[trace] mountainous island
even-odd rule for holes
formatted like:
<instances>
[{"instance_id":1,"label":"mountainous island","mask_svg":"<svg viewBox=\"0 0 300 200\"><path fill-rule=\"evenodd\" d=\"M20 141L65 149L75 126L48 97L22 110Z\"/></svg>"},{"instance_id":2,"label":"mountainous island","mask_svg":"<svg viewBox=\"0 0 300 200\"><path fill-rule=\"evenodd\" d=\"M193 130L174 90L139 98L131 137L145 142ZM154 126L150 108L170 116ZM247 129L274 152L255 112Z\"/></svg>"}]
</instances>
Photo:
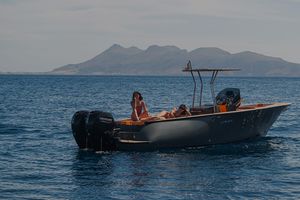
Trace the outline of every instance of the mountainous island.
<instances>
[{"instance_id":1,"label":"mountainous island","mask_svg":"<svg viewBox=\"0 0 300 200\"><path fill-rule=\"evenodd\" d=\"M200 48L190 51L173 46L161 46L153 45L144 50L134 47L125 48L117 44L114 44L108 49L91 59L77 64L70 64L57 68L50 72L50 74L86 75L183 75L182 71L181 71L188 61L191 60L193 68L239 68L241 70L228 75L247 76L287 76L300 77L300 64L288 62L280 58L268 56L248 51L233 54L218 48L212 47Z\"/></svg>"}]
</instances>

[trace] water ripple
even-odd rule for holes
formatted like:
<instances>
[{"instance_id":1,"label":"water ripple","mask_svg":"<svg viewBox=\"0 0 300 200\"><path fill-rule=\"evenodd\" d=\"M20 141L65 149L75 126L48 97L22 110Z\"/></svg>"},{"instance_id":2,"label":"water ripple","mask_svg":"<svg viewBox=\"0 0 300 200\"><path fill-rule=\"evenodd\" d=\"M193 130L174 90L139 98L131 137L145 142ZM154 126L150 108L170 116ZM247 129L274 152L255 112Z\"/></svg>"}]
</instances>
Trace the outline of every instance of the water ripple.
<instances>
[{"instance_id":1,"label":"water ripple","mask_svg":"<svg viewBox=\"0 0 300 200\"><path fill-rule=\"evenodd\" d=\"M151 152L91 152L78 150L70 129L70 121L73 113L79 110L101 110L113 112L115 119L124 118L130 115L130 99L133 91L137 90L141 91L151 113L168 110L182 103L190 106L192 95L192 80L188 77L153 77L105 76L0 76L0 185L0 199L160 199L299 199L300 167L300 107L298 102L300 94L296 92L300 84L300 78L230 78L222 77L217 80L216 91L226 87L239 87L245 103L268 102L291 102L291 106L274 124L266 137L233 144ZM209 88L204 88L205 97L204 102L210 102ZM207 77L203 81L210 81Z\"/></svg>"}]
</instances>

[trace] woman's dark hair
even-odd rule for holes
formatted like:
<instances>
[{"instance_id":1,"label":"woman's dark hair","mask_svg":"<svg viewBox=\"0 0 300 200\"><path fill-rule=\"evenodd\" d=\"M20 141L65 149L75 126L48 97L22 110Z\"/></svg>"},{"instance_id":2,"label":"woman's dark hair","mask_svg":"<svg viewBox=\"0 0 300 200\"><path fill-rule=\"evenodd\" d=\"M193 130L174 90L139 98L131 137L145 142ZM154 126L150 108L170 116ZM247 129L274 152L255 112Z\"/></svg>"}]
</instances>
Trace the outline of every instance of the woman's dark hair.
<instances>
[{"instance_id":1,"label":"woman's dark hair","mask_svg":"<svg viewBox=\"0 0 300 200\"><path fill-rule=\"evenodd\" d=\"M188 113L187 109L188 109L186 105L185 104L181 104L179 107L179 109L183 110L182 111L182 114L187 114Z\"/></svg>"},{"instance_id":2,"label":"woman's dark hair","mask_svg":"<svg viewBox=\"0 0 300 200\"><path fill-rule=\"evenodd\" d=\"M140 92L136 91L134 93L133 91L132 100L133 101L134 101L134 97L137 93L139 95L139 99L140 101L144 99L143 98Z\"/></svg>"},{"instance_id":3,"label":"woman's dark hair","mask_svg":"<svg viewBox=\"0 0 300 200\"><path fill-rule=\"evenodd\" d=\"M187 108L185 104L181 104L179 107L179 109L186 111L187 109Z\"/></svg>"}]
</instances>

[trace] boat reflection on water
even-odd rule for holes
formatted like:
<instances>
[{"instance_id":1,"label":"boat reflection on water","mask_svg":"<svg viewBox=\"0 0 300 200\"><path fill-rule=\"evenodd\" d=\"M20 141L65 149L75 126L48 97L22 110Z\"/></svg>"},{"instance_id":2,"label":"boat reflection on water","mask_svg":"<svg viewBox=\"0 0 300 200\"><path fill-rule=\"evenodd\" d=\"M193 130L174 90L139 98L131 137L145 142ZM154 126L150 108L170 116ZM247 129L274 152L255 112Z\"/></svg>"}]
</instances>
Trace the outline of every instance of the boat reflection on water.
<instances>
[{"instance_id":1,"label":"boat reflection on water","mask_svg":"<svg viewBox=\"0 0 300 200\"><path fill-rule=\"evenodd\" d=\"M268 177L272 172L269 170L265 171L262 169L269 169L271 165L276 168L277 163L284 162L284 157L278 157L275 163L270 155L277 152L279 147L284 145L282 142L283 138L266 137L259 140L254 140L225 145L213 145L204 147L170 150L163 150L151 152L129 152L93 153L93 151L78 151L78 155L75 155L72 171L75 184L79 186L74 189L74 196L78 195L82 197L99 197L117 199L144 199L167 198L171 199L178 198L189 198L192 193L196 197L205 197L223 194L230 188L245 189L243 188L247 181L251 181L251 191L260 190L261 184L255 184ZM252 171L254 167L258 174L252 174L250 178L246 170Z\"/></svg>"}]
</instances>

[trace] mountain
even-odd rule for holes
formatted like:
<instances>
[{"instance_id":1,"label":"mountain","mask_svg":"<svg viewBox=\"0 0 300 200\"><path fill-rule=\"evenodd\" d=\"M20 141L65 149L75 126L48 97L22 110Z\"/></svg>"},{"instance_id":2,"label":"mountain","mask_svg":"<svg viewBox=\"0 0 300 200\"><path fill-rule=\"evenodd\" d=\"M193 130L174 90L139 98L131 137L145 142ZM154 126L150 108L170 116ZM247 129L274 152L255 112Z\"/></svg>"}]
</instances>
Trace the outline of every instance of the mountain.
<instances>
[{"instance_id":1,"label":"mountain","mask_svg":"<svg viewBox=\"0 0 300 200\"><path fill-rule=\"evenodd\" d=\"M78 75L83 74L118 75L178 75L182 74L181 70L190 59L193 67L202 68L240 68L242 71L235 72L231 75L248 76L293 76L300 77L300 64L288 62L280 58L268 56L248 51L246 51L234 54L215 47L198 48L189 52L185 49L181 49L175 46L161 46L155 45L149 46L146 50L142 50L136 47L125 48L117 44L114 44L108 49L91 59L81 63L67 65L57 68L50 72L52 74L71 74Z\"/></svg>"}]
</instances>

